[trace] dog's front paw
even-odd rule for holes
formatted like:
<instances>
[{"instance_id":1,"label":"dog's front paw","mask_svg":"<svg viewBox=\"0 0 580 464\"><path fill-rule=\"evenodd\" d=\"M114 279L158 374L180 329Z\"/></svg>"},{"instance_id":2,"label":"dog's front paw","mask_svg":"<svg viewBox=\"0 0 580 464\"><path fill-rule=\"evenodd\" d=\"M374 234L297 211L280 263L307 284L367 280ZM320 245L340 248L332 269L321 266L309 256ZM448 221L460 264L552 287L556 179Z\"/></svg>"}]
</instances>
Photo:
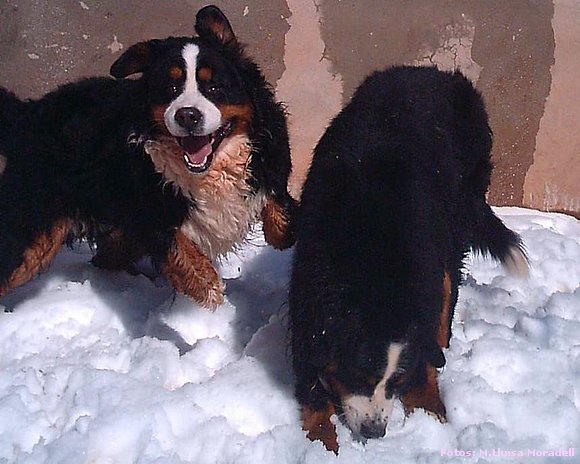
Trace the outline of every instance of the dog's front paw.
<instances>
[{"instance_id":1,"label":"dog's front paw","mask_svg":"<svg viewBox=\"0 0 580 464\"><path fill-rule=\"evenodd\" d=\"M169 252L163 270L168 280L178 292L190 297L200 304L210 309L214 309L225 301L223 294L225 288L224 284L212 263L197 247L193 242L184 235L180 230L175 233L175 244Z\"/></svg>"},{"instance_id":2,"label":"dog's front paw","mask_svg":"<svg viewBox=\"0 0 580 464\"><path fill-rule=\"evenodd\" d=\"M328 450L337 454L339 447L337 439L337 435L335 426L330 419L335 412L335 407L330 403L328 403L324 409L315 409L309 406L302 406L301 411L302 428L307 432L307 437L312 441L320 440Z\"/></svg>"},{"instance_id":3,"label":"dog's front paw","mask_svg":"<svg viewBox=\"0 0 580 464\"><path fill-rule=\"evenodd\" d=\"M447 422L446 415L446 408L441 400L437 380L437 370L429 364L426 368L426 383L412 388L401 398L406 415L411 414L415 409L420 408L425 410L429 415L433 416L443 423Z\"/></svg>"},{"instance_id":4,"label":"dog's front paw","mask_svg":"<svg viewBox=\"0 0 580 464\"><path fill-rule=\"evenodd\" d=\"M214 279L210 282L206 282L205 288L199 293L203 293L203 295L188 295L200 303L204 306L210 309L214 310L224 302L224 295L225 285L221 279L216 272L216 279Z\"/></svg>"}]
</instances>

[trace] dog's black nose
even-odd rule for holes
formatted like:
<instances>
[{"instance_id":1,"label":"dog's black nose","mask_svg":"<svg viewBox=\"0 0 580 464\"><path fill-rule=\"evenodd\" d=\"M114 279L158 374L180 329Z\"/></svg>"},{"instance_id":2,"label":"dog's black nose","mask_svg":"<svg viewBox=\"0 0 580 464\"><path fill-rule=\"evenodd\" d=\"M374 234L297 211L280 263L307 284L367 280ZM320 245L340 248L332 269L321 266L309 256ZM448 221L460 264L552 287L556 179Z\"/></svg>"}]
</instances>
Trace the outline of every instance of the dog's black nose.
<instances>
[{"instance_id":1,"label":"dog's black nose","mask_svg":"<svg viewBox=\"0 0 580 464\"><path fill-rule=\"evenodd\" d=\"M369 422L361 423L360 432L361 436L367 439L380 438L384 436L386 431L386 422L374 421Z\"/></svg>"},{"instance_id":2,"label":"dog's black nose","mask_svg":"<svg viewBox=\"0 0 580 464\"><path fill-rule=\"evenodd\" d=\"M175 119L178 124L185 129L192 133L194 132L196 128L202 125L203 121L203 116L201 112L196 108L192 107L182 107L176 111L175 115Z\"/></svg>"}]
</instances>

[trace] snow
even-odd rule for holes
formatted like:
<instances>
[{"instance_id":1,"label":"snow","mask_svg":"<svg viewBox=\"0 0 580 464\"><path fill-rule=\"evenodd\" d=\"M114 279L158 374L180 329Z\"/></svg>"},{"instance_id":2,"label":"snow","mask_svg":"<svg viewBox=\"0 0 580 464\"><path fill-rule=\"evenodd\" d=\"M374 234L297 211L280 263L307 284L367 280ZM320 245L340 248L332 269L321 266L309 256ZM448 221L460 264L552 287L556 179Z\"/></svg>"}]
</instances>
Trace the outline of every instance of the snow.
<instances>
[{"instance_id":1,"label":"snow","mask_svg":"<svg viewBox=\"0 0 580 464\"><path fill-rule=\"evenodd\" d=\"M259 230L239 254L220 264L227 286L226 302L212 313L171 291L143 262L141 275L99 270L88 264L92 252L84 245L60 253L48 272L1 300L6 312L0 314L0 463L149 463L162 464L361 463L579 462L580 448L580 222L567 216L514 208L497 208L501 218L524 238L533 268L528 282L507 276L496 262L470 256L453 323L453 335L439 383L448 414L448 423L442 424L420 410L405 419L401 405L397 403L385 437L363 444L353 441L348 430L338 423L340 450L338 457L306 439L300 425L289 359L286 299L291 251L279 252L265 246ZM565 452L575 457L553 457Z\"/></svg>"}]
</instances>

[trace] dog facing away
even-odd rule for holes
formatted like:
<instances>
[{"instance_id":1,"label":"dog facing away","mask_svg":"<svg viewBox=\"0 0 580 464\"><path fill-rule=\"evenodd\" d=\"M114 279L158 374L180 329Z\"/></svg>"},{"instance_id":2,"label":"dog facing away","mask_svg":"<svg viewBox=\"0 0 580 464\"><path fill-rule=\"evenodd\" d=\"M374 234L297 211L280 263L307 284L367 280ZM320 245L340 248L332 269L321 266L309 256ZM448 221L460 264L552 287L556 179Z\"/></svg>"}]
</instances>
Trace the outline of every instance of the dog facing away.
<instances>
[{"instance_id":1,"label":"dog facing away","mask_svg":"<svg viewBox=\"0 0 580 464\"><path fill-rule=\"evenodd\" d=\"M150 256L176 290L211 308L222 302L224 286L211 261L235 248L246 236L253 223L262 218L267 242L280 249L293 243L286 226L295 204L286 189L291 166L285 114L255 62L248 58L233 32L229 21L217 7L209 6L198 11L194 37L172 37L139 43L128 48L111 67L112 78L90 78L63 86L36 101L21 101L5 89L0 90L0 297L46 268L65 240L87 238L98 247L92 263L107 269L125 269L144 256ZM140 73L138 78L122 79Z\"/></svg>"},{"instance_id":2,"label":"dog facing away","mask_svg":"<svg viewBox=\"0 0 580 464\"><path fill-rule=\"evenodd\" d=\"M295 218L296 241L289 296L293 361L296 378L296 396L302 408L303 426L311 439L321 439L328 449L338 451L337 437L329 416L339 413L357 439L383 437L395 398L400 398L407 413L421 407L445 420L445 408L438 393L437 369L446 363L441 349L448 346L464 259L469 249L486 254L500 261L510 271L526 275L529 268L521 240L494 215L485 196L490 180L492 136L481 96L461 73L440 72L434 68L395 67L371 75L357 90L349 103L333 121L318 143Z\"/></svg>"}]
</instances>

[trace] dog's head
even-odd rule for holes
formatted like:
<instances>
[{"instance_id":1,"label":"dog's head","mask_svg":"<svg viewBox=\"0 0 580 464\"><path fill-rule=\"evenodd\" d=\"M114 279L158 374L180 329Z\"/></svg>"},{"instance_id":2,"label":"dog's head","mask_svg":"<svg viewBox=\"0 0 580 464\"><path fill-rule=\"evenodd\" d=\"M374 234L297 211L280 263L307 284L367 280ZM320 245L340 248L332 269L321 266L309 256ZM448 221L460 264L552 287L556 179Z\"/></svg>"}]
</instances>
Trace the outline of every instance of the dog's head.
<instances>
[{"instance_id":1,"label":"dog's head","mask_svg":"<svg viewBox=\"0 0 580 464\"><path fill-rule=\"evenodd\" d=\"M345 320L341 330L343 334L349 332L346 337L332 335L332 331L326 331L325 336L341 340L337 345L335 341L330 341L332 348L321 350L331 354L320 359L319 381L342 412L341 417L357 439L364 440L383 436L396 399L401 397L425 381L425 369L427 365L442 367L445 362L442 351L434 341L426 343L425 334L414 324L401 330L383 327L382 321L360 320L353 321L350 314Z\"/></svg>"},{"instance_id":2,"label":"dog's head","mask_svg":"<svg viewBox=\"0 0 580 464\"><path fill-rule=\"evenodd\" d=\"M145 83L153 121L160 132L173 137L181 149L183 166L191 173L202 174L209 170L215 154L222 143L234 135L245 134L250 130L253 113L253 107L247 86L241 74L241 49L227 19L218 8L209 5L198 12L195 27L198 37L172 37L162 40L152 40L133 45L118 58L110 70L112 77L121 78L142 72L141 80Z\"/></svg>"}]
</instances>

